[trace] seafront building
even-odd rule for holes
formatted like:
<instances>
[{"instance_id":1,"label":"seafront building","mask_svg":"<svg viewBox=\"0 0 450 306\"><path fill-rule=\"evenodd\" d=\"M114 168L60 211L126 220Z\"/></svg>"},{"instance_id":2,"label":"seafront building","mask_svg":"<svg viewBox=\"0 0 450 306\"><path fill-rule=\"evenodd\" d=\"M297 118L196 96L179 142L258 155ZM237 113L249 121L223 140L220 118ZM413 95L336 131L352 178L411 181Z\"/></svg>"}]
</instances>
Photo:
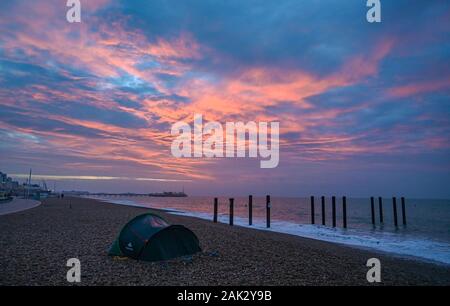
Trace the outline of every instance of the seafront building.
<instances>
[{"instance_id":1,"label":"seafront building","mask_svg":"<svg viewBox=\"0 0 450 306\"><path fill-rule=\"evenodd\" d=\"M8 177L6 173L0 172L0 192L9 193L14 193L21 189L23 190L20 185L17 181L13 181L11 177Z\"/></svg>"},{"instance_id":2,"label":"seafront building","mask_svg":"<svg viewBox=\"0 0 450 306\"><path fill-rule=\"evenodd\" d=\"M0 193L9 196L13 196L36 197L40 197L41 195L50 192L46 188L42 188L39 184L32 184L29 182L25 182L21 184L17 181L15 181L10 177L8 177L7 173L0 172Z\"/></svg>"}]
</instances>

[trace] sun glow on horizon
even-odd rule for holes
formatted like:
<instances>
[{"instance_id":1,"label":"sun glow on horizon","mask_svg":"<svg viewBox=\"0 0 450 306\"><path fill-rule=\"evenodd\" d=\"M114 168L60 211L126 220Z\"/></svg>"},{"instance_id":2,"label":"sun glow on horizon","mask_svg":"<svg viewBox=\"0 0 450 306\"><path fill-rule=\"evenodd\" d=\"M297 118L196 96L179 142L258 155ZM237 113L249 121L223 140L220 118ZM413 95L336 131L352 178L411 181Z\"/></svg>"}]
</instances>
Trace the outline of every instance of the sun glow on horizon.
<instances>
[{"instance_id":1,"label":"sun glow on horizon","mask_svg":"<svg viewBox=\"0 0 450 306\"><path fill-rule=\"evenodd\" d=\"M190 182L191 180L168 179L164 178L153 178L131 177L127 177L105 176L87 176L65 175L48 175L32 174L32 178L36 179L47 180L121 180L144 181L168 182ZM11 177L23 179L27 179L29 176L29 174L10 174Z\"/></svg>"}]
</instances>

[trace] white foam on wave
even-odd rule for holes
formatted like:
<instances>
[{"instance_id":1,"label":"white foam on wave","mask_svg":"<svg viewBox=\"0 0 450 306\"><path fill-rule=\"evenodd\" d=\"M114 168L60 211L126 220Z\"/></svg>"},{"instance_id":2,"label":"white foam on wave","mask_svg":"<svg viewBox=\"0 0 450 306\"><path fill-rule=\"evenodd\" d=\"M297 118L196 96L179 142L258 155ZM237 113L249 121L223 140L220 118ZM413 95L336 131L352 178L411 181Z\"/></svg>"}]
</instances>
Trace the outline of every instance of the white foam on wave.
<instances>
[{"instance_id":1,"label":"white foam on wave","mask_svg":"<svg viewBox=\"0 0 450 306\"><path fill-rule=\"evenodd\" d=\"M295 235L301 237L342 244L350 246L380 251L395 254L401 256L406 256L442 264L450 265L450 244L443 242L407 235L401 235L396 233L379 231L366 231L358 229L350 229L334 228L318 225L310 225L300 224L284 221L272 220L270 229L265 226L265 220L259 219L254 219L253 225L249 227L247 218L234 217L234 225L255 229ZM172 208L164 208L169 214L188 216L208 220L212 220L212 214L199 212L190 212ZM94 198L94 199L111 203L138 207L151 208L151 204L140 205L131 200ZM228 223L229 219L228 215L218 215L218 222L223 223Z\"/></svg>"}]
</instances>

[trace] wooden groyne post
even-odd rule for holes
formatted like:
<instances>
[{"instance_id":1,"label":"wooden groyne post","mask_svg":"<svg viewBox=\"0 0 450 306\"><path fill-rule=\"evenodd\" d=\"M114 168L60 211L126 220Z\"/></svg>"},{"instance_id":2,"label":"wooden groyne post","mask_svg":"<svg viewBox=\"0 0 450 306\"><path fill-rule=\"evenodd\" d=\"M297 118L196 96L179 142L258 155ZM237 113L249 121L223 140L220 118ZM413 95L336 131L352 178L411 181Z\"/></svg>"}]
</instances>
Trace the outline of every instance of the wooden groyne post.
<instances>
[{"instance_id":1,"label":"wooden groyne post","mask_svg":"<svg viewBox=\"0 0 450 306\"><path fill-rule=\"evenodd\" d=\"M403 225L406 226L406 214L405 199L404 197L401 197L402 214Z\"/></svg>"},{"instance_id":2,"label":"wooden groyne post","mask_svg":"<svg viewBox=\"0 0 450 306\"><path fill-rule=\"evenodd\" d=\"M374 197L372 197L370 198L371 202L371 221L373 226L375 226L375 210Z\"/></svg>"},{"instance_id":3,"label":"wooden groyne post","mask_svg":"<svg viewBox=\"0 0 450 306\"><path fill-rule=\"evenodd\" d=\"M248 205L249 211L249 225L252 225L252 211L253 199L252 195L249 195L249 201Z\"/></svg>"},{"instance_id":4,"label":"wooden groyne post","mask_svg":"<svg viewBox=\"0 0 450 306\"><path fill-rule=\"evenodd\" d=\"M378 197L379 207L379 211L380 223L383 223L383 208L382 197Z\"/></svg>"},{"instance_id":5,"label":"wooden groyne post","mask_svg":"<svg viewBox=\"0 0 450 306\"><path fill-rule=\"evenodd\" d=\"M395 227L398 227L397 212L396 197L393 197L393 211L394 223Z\"/></svg>"},{"instance_id":6,"label":"wooden groyne post","mask_svg":"<svg viewBox=\"0 0 450 306\"><path fill-rule=\"evenodd\" d=\"M347 203L346 196L343 196L342 202L343 204L343 227L346 228L347 228Z\"/></svg>"},{"instance_id":7,"label":"wooden groyne post","mask_svg":"<svg viewBox=\"0 0 450 306\"><path fill-rule=\"evenodd\" d=\"M315 224L315 211L314 196L312 196L310 197L311 213L311 224Z\"/></svg>"},{"instance_id":8,"label":"wooden groyne post","mask_svg":"<svg viewBox=\"0 0 450 306\"><path fill-rule=\"evenodd\" d=\"M334 196L332 196L332 226L335 227L336 227L336 197Z\"/></svg>"},{"instance_id":9,"label":"wooden groyne post","mask_svg":"<svg viewBox=\"0 0 450 306\"><path fill-rule=\"evenodd\" d=\"M217 223L218 207L218 198L214 198L214 213L213 222L216 223Z\"/></svg>"},{"instance_id":10,"label":"wooden groyne post","mask_svg":"<svg viewBox=\"0 0 450 306\"><path fill-rule=\"evenodd\" d=\"M234 198L230 198L229 201L229 206L230 204L229 210L230 208L229 224L231 226L233 226L234 210Z\"/></svg>"},{"instance_id":11,"label":"wooden groyne post","mask_svg":"<svg viewBox=\"0 0 450 306\"><path fill-rule=\"evenodd\" d=\"M270 214L271 204L270 195L267 195L266 198L266 224L267 228L270 228Z\"/></svg>"},{"instance_id":12,"label":"wooden groyne post","mask_svg":"<svg viewBox=\"0 0 450 306\"><path fill-rule=\"evenodd\" d=\"M322 225L325 225L325 198L323 195L321 198L321 202L322 218Z\"/></svg>"}]
</instances>

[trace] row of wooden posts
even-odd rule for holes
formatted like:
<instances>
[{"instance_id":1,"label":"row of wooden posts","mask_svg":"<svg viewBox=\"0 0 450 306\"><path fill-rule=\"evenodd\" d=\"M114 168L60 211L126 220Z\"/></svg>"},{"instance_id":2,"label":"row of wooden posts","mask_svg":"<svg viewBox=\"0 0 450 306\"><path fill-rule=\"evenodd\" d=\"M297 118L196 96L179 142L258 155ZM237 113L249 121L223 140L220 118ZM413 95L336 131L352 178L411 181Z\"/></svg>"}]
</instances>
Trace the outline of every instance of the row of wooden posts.
<instances>
[{"instance_id":1,"label":"row of wooden posts","mask_svg":"<svg viewBox=\"0 0 450 306\"><path fill-rule=\"evenodd\" d=\"M397 209L397 201L396 197L392 197L394 225L397 227L398 226ZM405 227L407 223L406 220L406 209L405 198L401 196L402 221L402 222ZM378 197L379 211L379 221L381 225L384 222L383 217L383 199L380 197ZM371 197L371 220L373 225L377 224L376 223L375 218L375 204L374 197Z\"/></svg>"},{"instance_id":2,"label":"row of wooden posts","mask_svg":"<svg viewBox=\"0 0 450 306\"><path fill-rule=\"evenodd\" d=\"M266 195L266 227L270 229L270 214L271 204L270 195ZM233 226L234 222L234 198L230 198L229 201L229 225ZM251 194L249 197L248 209L249 207L249 225L252 225L253 211L253 197ZM217 223L218 209L218 198L214 198L214 213L213 222Z\"/></svg>"},{"instance_id":3,"label":"row of wooden posts","mask_svg":"<svg viewBox=\"0 0 450 306\"><path fill-rule=\"evenodd\" d=\"M271 204L270 195L266 195L266 227L270 229L270 214ZM347 200L346 196L342 196L343 222L343 228L347 228ZM234 198L229 198L229 225L233 226L234 222ZM332 195L332 226L336 228L336 197ZM253 196L249 195L248 209L249 219L249 225L252 225L253 211ZM398 228L397 211L397 201L395 196L392 200L394 224ZM315 224L315 197L311 196L310 200L311 206L311 224ZM402 219L404 227L406 225L406 211L405 198L401 196ZM325 210L325 197L321 196L321 207L322 225L326 225ZM378 196L379 212L379 219L381 224L384 222L383 217L383 199ZM375 218L375 204L374 197L371 197L371 220L374 227L376 223ZM218 217L218 198L214 198L214 211L213 222L217 223Z\"/></svg>"},{"instance_id":4,"label":"row of wooden posts","mask_svg":"<svg viewBox=\"0 0 450 306\"><path fill-rule=\"evenodd\" d=\"M343 215L343 227L347 229L347 201L345 195L342 199ZM336 198L334 195L332 198L332 226L336 228ZM314 196L311 196L311 224L315 224L315 200ZM322 225L326 225L325 218L325 198L323 195L321 198L322 224Z\"/></svg>"},{"instance_id":5,"label":"row of wooden posts","mask_svg":"<svg viewBox=\"0 0 450 306\"><path fill-rule=\"evenodd\" d=\"M347 228L347 200L345 196L342 197L343 221L343 228ZM395 227L398 227L397 204L396 196L392 198L393 210L393 215L394 223ZM332 226L336 228L336 197L332 195ZM404 227L406 225L406 211L405 198L401 196L402 219ZM372 225L376 225L375 216L375 210L374 197L371 197L371 219ZM381 225L384 222L383 217L383 201L382 197L378 197L380 221ZM314 196L311 196L311 224L315 224L315 213ZM321 199L322 225L326 225L325 218L325 198L323 195Z\"/></svg>"}]
</instances>

